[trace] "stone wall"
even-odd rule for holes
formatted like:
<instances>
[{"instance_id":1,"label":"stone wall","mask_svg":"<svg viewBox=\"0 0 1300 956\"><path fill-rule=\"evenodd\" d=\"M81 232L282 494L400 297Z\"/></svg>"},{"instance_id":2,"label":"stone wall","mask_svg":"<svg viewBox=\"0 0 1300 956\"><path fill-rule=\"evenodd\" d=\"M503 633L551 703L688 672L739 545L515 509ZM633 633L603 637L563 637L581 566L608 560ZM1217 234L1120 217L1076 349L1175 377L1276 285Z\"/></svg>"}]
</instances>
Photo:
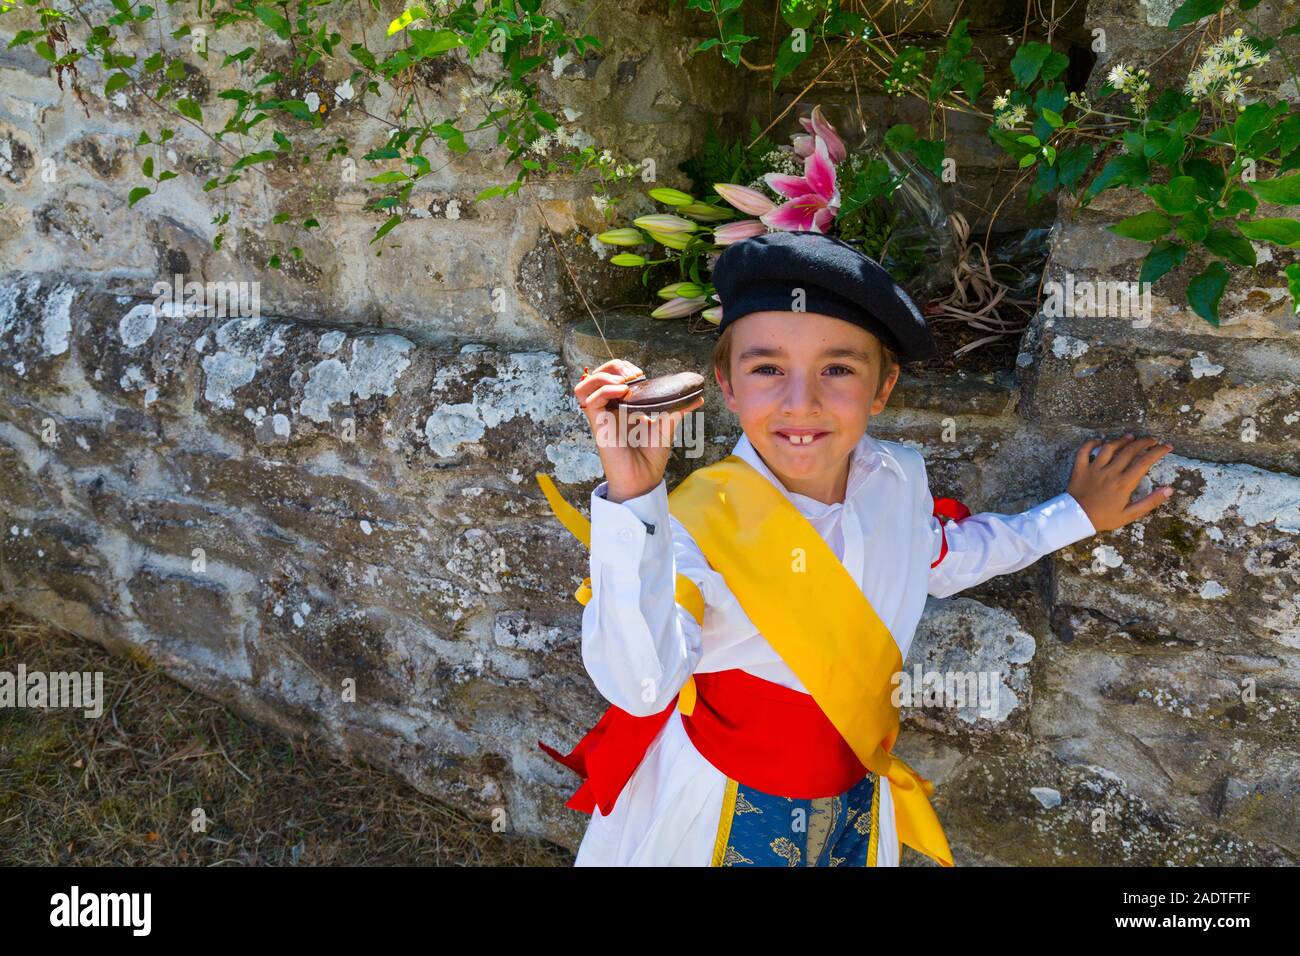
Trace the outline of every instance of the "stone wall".
<instances>
[{"instance_id":1,"label":"stone wall","mask_svg":"<svg viewBox=\"0 0 1300 956\"><path fill-rule=\"evenodd\" d=\"M610 304L641 298L590 239L602 221L581 187L560 183L475 207L476 192L509 179L487 133L416 194L398 246L377 258L367 240L381 218L359 211L363 193L336 170L270 170L284 206L251 179L235 195L243 231L213 252L210 200L185 176L127 211L135 135L153 122L142 104L89 100L89 120L29 52L0 51L0 217L0 582L4 600L118 651L144 654L184 683L288 732L305 732L394 770L424 791L485 819L504 809L512 829L576 846L586 819L561 806L575 781L534 744L571 745L604 709L581 665L575 586L585 574L585 553L551 515L532 476L546 470L580 506L601 473L586 425L569 394L578 371L607 357L550 242L549 222L580 282ZM873 432L924 451L934 494L959 497L974 510L1017 511L1064 489L1076 447L1093 433L1149 432L1176 445L1152 475L1178 492L1149 519L1078 544L1019 573L928 606L906 667L1003 671L1005 692L996 715L908 708L899 752L939 784L937 804L960 863L1295 862L1300 605L1297 329L1273 263L1208 327L1177 298L1178 276L1160 284L1152 323L1037 317L1013 369L983 376L905 377ZM674 168L715 116L731 123L766 105L765 92L712 57L686 58L697 42L681 12L644 2L635 12L600 10L590 30L611 42L605 55L555 65L546 87L600 143L617 143L626 158L657 157L663 185L685 186ZM1132 207L1133 195L1116 191L1081 215L1057 208L1050 274L1135 279L1143 248L1103 231ZM659 373L705 368L713 339L672 324L611 312L601 322L615 352ZM180 272L190 279L260 281L262 318L153 313L150 285ZM300 272L264 271L278 213L324 202L332 209ZM709 388L703 459L674 458L669 483L726 454L739 433L715 389ZM990 189L995 158L969 136L961 148L976 191ZM342 98L332 103L356 140L379 144L382 128ZM1138 4L1093 2L1088 21L1130 23ZM1114 30L1129 46L1098 61L1155 48L1161 31ZM429 78L431 95L453 110L462 73ZM206 141L182 139L180 162L211 161ZM899 120L880 102L869 107L882 125ZM802 86L798 74L775 93L778 102ZM819 101L851 103L848 84ZM493 311L491 290L505 289L505 311Z\"/></svg>"}]
</instances>

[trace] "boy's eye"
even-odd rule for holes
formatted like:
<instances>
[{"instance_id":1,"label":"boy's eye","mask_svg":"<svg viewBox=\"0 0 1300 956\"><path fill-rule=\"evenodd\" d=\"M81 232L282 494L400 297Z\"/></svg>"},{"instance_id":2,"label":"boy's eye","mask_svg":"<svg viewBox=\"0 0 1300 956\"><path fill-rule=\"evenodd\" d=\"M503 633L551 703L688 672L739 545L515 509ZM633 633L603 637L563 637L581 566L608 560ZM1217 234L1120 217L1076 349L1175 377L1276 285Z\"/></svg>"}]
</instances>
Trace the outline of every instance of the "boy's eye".
<instances>
[{"instance_id":1,"label":"boy's eye","mask_svg":"<svg viewBox=\"0 0 1300 956\"><path fill-rule=\"evenodd\" d=\"M848 374L852 374L854 370L850 367L843 365L837 365L829 367L832 369L841 369Z\"/></svg>"}]
</instances>

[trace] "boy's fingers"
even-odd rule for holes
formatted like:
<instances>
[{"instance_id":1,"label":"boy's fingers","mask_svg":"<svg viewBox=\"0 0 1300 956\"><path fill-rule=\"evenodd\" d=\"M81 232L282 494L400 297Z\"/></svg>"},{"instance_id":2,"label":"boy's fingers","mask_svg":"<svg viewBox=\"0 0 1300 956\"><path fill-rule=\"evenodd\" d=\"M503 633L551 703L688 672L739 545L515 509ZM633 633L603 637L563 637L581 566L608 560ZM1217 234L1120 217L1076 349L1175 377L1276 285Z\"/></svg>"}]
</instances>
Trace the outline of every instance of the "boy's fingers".
<instances>
[{"instance_id":1,"label":"boy's fingers","mask_svg":"<svg viewBox=\"0 0 1300 956\"><path fill-rule=\"evenodd\" d=\"M584 410L591 413L601 410L610 399L619 397L628 391L628 386L616 383L606 383L601 385L580 401Z\"/></svg>"},{"instance_id":2,"label":"boy's fingers","mask_svg":"<svg viewBox=\"0 0 1300 956\"><path fill-rule=\"evenodd\" d=\"M1090 462L1091 451L1101 443L1101 439L1095 438L1084 442L1077 451L1073 468L1076 473L1081 472Z\"/></svg>"},{"instance_id":3,"label":"boy's fingers","mask_svg":"<svg viewBox=\"0 0 1300 956\"><path fill-rule=\"evenodd\" d=\"M1135 477L1140 480L1160 458L1172 451L1172 446L1161 442L1157 442L1134 456L1125 470L1127 476Z\"/></svg>"},{"instance_id":4,"label":"boy's fingers","mask_svg":"<svg viewBox=\"0 0 1300 956\"><path fill-rule=\"evenodd\" d=\"M623 381L624 376L620 373L605 371L599 371L590 373L581 379L574 389L575 397L582 403L589 396L603 385L617 384Z\"/></svg>"},{"instance_id":5,"label":"boy's fingers","mask_svg":"<svg viewBox=\"0 0 1300 956\"><path fill-rule=\"evenodd\" d=\"M1145 436L1132 439L1124 445L1115 455L1112 460L1119 472L1127 472L1134 460L1141 454L1150 448L1158 444L1154 438Z\"/></svg>"},{"instance_id":6,"label":"boy's fingers","mask_svg":"<svg viewBox=\"0 0 1300 956\"><path fill-rule=\"evenodd\" d=\"M1108 464L1120 448L1126 444L1125 440L1123 438L1103 442L1100 446L1093 464L1104 466Z\"/></svg>"},{"instance_id":7,"label":"boy's fingers","mask_svg":"<svg viewBox=\"0 0 1300 956\"><path fill-rule=\"evenodd\" d=\"M1163 489L1171 486L1161 486L1142 498L1126 506L1121 513L1125 519L1125 523L1137 520L1148 514L1161 505L1170 500L1172 494L1166 495Z\"/></svg>"}]
</instances>

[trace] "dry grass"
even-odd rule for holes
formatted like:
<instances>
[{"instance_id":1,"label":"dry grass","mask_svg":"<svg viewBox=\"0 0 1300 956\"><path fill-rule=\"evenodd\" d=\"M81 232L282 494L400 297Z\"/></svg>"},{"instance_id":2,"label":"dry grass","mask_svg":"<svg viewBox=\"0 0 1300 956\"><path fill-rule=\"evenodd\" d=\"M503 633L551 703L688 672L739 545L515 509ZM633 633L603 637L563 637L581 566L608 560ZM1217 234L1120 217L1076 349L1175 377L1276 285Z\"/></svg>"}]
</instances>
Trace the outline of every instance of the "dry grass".
<instances>
[{"instance_id":1,"label":"dry grass","mask_svg":"<svg viewBox=\"0 0 1300 956\"><path fill-rule=\"evenodd\" d=\"M572 863L572 854L549 843L492 832L491 827L438 803L390 774L337 759L315 743L292 739L248 721L179 684L145 662L112 656L97 646L7 610L0 610L0 670L15 673L20 661L29 671L103 671L105 699L103 716L87 720L78 709L0 708L0 862L16 865L432 865L564 866ZM201 807L207 817L206 833L191 831L193 809Z\"/></svg>"}]
</instances>

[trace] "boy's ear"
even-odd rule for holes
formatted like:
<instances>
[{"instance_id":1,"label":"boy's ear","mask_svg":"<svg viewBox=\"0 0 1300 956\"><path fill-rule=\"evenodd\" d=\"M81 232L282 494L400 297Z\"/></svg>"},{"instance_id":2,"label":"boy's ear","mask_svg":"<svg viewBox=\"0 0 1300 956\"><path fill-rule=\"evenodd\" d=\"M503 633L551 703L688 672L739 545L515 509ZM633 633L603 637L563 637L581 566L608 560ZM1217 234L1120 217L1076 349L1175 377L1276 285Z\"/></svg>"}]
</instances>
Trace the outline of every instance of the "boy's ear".
<instances>
[{"instance_id":1,"label":"boy's ear","mask_svg":"<svg viewBox=\"0 0 1300 956\"><path fill-rule=\"evenodd\" d=\"M714 366L715 378L723 395L727 408L734 411L734 395L729 381L722 373L718 366Z\"/></svg>"},{"instance_id":2,"label":"boy's ear","mask_svg":"<svg viewBox=\"0 0 1300 956\"><path fill-rule=\"evenodd\" d=\"M902 366L897 362L891 364L889 374L882 382L878 389L877 395L870 408L870 415L879 415L885 407L892 391L900 376Z\"/></svg>"}]
</instances>

